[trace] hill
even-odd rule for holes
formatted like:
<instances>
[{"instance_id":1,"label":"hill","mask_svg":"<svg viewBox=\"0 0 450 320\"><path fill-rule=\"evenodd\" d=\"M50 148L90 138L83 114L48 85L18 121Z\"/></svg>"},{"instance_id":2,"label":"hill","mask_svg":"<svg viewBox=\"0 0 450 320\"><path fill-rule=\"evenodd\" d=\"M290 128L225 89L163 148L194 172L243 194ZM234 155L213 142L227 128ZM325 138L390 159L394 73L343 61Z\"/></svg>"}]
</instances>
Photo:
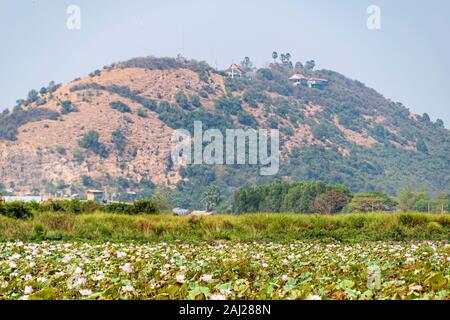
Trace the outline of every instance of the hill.
<instances>
[{"instance_id":1,"label":"hill","mask_svg":"<svg viewBox=\"0 0 450 320\"><path fill-rule=\"evenodd\" d=\"M250 68L248 61L240 67L244 75L231 78L224 72L215 70L205 63L183 59L146 57L111 65L64 85L49 84L38 92L34 90L11 111L5 111L0 117L0 182L4 188L19 194L40 193L67 194L83 193L87 188L101 188L119 196L131 191L170 197L177 205L199 207L202 193L212 184L217 185L225 196L244 185L266 183L273 179L304 179L346 184L355 191L381 190L394 193L406 185L426 188L433 192L447 190L450 185L450 134L441 120L432 123L428 115L413 115L404 105L389 100L364 84L329 70L314 70L311 64L294 66L287 60L259 69ZM170 160L171 136L174 129L185 128L192 129L194 120L202 120L205 128L278 128L281 133L281 162L279 175L272 177L261 177L254 166L200 166L178 167ZM295 74L328 80L328 84L320 89L303 85L296 86L288 79Z\"/></svg>"}]
</instances>

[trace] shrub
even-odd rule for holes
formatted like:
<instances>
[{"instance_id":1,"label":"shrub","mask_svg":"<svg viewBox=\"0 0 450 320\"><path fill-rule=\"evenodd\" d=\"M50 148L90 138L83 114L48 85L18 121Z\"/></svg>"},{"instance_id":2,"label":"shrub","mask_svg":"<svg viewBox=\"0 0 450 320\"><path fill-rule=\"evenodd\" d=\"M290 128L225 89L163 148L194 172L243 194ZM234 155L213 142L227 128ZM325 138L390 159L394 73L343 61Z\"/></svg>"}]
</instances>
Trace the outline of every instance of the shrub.
<instances>
[{"instance_id":1,"label":"shrub","mask_svg":"<svg viewBox=\"0 0 450 320\"><path fill-rule=\"evenodd\" d=\"M441 233L443 230L443 226L437 222L430 222L427 224L427 228L428 232L432 234L437 233Z\"/></svg>"},{"instance_id":2,"label":"shrub","mask_svg":"<svg viewBox=\"0 0 450 320\"><path fill-rule=\"evenodd\" d=\"M74 106L70 100L66 100L61 103L61 113L64 115L68 114L72 112L78 112L79 110Z\"/></svg>"},{"instance_id":3,"label":"shrub","mask_svg":"<svg viewBox=\"0 0 450 320\"><path fill-rule=\"evenodd\" d=\"M141 108L139 108L137 113L139 117L143 118L147 118L148 116L147 111L145 109Z\"/></svg>"},{"instance_id":4,"label":"shrub","mask_svg":"<svg viewBox=\"0 0 450 320\"><path fill-rule=\"evenodd\" d=\"M92 213L100 209L100 205L98 203L91 201L82 201L74 199L72 200L63 200L53 201L46 203L39 204L35 209L40 212L66 213L73 214Z\"/></svg>"},{"instance_id":5,"label":"shrub","mask_svg":"<svg viewBox=\"0 0 450 320\"><path fill-rule=\"evenodd\" d=\"M175 94L175 99L178 105L183 109L188 110L192 109L187 97L182 91L178 91L176 95Z\"/></svg>"},{"instance_id":6,"label":"shrub","mask_svg":"<svg viewBox=\"0 0 450 320\"><path fill-rule=\"evenodd\" d=\"M198 108L202 107L202 106L199 95L198 95L195 94L190 97L191 103L191 105Z\"/></svg>"},{"instance_id":7,"label":"shrub","mask_svg":"<svg viewBox=\"0 0 450 320\"><path fill-rule=\"evenodd\" d=\"M131 113L131 110L129 106L124 103L120 101L115 101L110 103L111 108L116 110L122 113Z\"/></svg>"},{"instance_id":8,"label":"shrub","mask_svg":"<svg viewBox=\"0 0 450 320\"><path fill-rule=\"evenodd\" d=\"M0 215L3 215L11 218L18 219L26 219L32 217L32 211L31 206L32 205L21 202L17 201L18 202L4 203L0 203Z\"/></svg>"},{"instance_id":9,"label":"shrub","mask_svg":"<svg viewBox=\"0 0 450 320\"><path fill-rule=\"evenodd\" d=\"M115 146L116 150L122 153L124 152L126 147L127 143L126 139L123 133L118 129L112 133L112 142Z\"/></svg>"},{"instance_id":10,"label":"shrub","mask_svg":"<svg viewBox=\"0 0 450 320\"><path fill-rule=\"evenodd\" d=\"M101 71L97 69L97 70L94 71L89 74L90 77L95 77L101 75Z\"/></svg>"},{"instance_id":11,"label":"shrub","mask_svg":"<svg viewBox=\"0 0 450 320\"><path fill-rule=\"evenodd\" d=\"M131 214L159 214L160 211L159 206L157 202L153 200L139 200L134 203L131 212Z\"/></svg>"},{"instance_id":12,"label":"shrub","mask_svg":"<svg viewBox=\"0 0 450 320\"><path fill-rule=\"evenodd\" d=\"M271 70L266 68L262 68L264 69L259 69L257 72L258 76L265 80L273 80L274 78Z\"/></svg>"},{"instance_id":13,"label":"shrub","mask_svg":"<svg viewBox=\"0 0 450 320\"><path fill-rule=\"evenodd\" d=\"M409 214L403 214L399 216L400 223L404 226L413 228L416 227L421 226L427 223L427 221L428 221L426 217L427 216L414 214L415 215Z\"/></svg>"},{"instance_id":14,"label":"shrub","mask_svg":"<svg viewBox=\"0 0 450 320\"><path fill-rule=\"evenodd\" d=\"M241 101L239 97L225 97L218 99L215 103L215 104L217 108L226 112L232 115L237 115L239 111L241 111L242 110Z\"/></svg>"},{"instance_id":15,"label":"shrub","mask_svg":"<svg viewBox=\"0 0 450 320\"><path fill-rule=\"evenodd\" d=\"M256 127L258 123L255 117L254 116L243 111L240 111L238 114L238 122L246 126L248 126L254 128Z\"/></svg>"},{"instance_id":16,"label":"shrub","mask_svg":"<svg viewBox=\"0 0 450 320\"><path fill-rule=\"evenodd\" d=\"M104 158L108 157L109 153L105 145L100 142L99 141L99 133L93 130L88 132L84 135L83 139L79 141L79 145L80 147L91 151L100 156Z\"/></svg>"},{"instance_id":17,"label":"shrub","mask_svg":"<svg viewBox=\"0 0 450 320\"><path fill-rule=\"evenodd\" d=\"M60 146L56 148L56 151L61 155L66 155L66 149L63 147Z\"/></svg>"},{"instance_id":18,"label":"shrub","mask_svg":"<svg viewBox=\"0 0 450 320\"><path fill-rule=\"evenodd\" d=\"M132 209L133 205L124 203L110 203L101 208L104 212L118 214L130 214L130 213Z\"/></svg>"}]
</instances>

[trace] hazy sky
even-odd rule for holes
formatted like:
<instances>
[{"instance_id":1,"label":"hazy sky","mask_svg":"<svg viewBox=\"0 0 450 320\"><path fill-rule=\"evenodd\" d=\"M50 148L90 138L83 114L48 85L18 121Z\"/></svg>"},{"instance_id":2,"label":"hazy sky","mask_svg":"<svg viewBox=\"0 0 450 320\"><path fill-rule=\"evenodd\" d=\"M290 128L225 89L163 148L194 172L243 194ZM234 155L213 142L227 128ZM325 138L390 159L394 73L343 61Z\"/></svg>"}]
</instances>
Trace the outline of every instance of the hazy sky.
<instances>
[{"instance_id":1,"label":"hazy sky","mask_svg":"<svg viewBox=\"0 0 450 320\"><path fill-rule=\"evenodd\" d=\"M440 117L450 126L450 1L446 0L271 0L163 0L19 0L0 0L0 109L12 107L17 99L26 97L27 92L33 88L39 89L50 81L65 82L84 75L104 65L138 56L175 56L180 53L189 58L208 61L211 65L221 68L248 55L258 67L271 61L271 51L290 52L295 62L315 59L319 68L331 69L363 82L393 100L402 102L415 113L428 112L433 119ZM366 12L368 5L378 5L381 9L381 30L369 30L365 24L368 16ZM69 5L78 5L81 10L81 30L69 30L66 25L68 15L66 11Z\"/></svg>"}]
</instances>

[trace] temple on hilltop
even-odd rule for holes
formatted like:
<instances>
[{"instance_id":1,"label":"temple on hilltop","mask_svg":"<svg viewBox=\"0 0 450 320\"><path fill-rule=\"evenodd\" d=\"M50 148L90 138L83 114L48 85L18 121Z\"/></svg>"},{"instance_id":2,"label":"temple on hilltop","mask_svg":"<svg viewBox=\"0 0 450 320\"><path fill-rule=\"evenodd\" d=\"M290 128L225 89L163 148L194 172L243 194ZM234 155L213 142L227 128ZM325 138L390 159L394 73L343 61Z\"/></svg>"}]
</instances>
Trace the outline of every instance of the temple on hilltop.
<instances>
[{"instance_id":1,"label":"temple on hilltop","mask_svg":"<svg viewBox=\"0 0 450 320\"><path fill-rule=\"evenodd\" d=\"M242 72L241 68L237 65L235 64L233 64L226 70L225 71L228 77L232 78L232 79L236 77L242 77Z\"/></svg>"}]
</instances>

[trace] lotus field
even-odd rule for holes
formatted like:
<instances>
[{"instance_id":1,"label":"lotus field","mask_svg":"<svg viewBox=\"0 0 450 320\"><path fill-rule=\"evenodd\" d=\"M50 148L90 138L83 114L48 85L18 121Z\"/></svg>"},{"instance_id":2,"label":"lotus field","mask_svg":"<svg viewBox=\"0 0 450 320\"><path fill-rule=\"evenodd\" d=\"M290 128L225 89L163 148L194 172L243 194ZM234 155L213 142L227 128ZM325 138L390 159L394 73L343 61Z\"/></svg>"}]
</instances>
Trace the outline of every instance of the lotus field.
<instances>
[{"instance_id":1,"label":"lotus field","mask_svg":"<svg viewBox=\"0 0 450 320\"><path fill-rule=\"evenodd\" d=\"M163 243L149 244L127 243L118 244L112 243L97 244L70 242L47 242L35 243L8 242L0 244L0 299L450 299L450 245L444 242L408 242L390 243L376 242L352 244L308 242L280 243L258 243L218 242L189 244L179 243Z\"/></svg>"}]
</instances>

